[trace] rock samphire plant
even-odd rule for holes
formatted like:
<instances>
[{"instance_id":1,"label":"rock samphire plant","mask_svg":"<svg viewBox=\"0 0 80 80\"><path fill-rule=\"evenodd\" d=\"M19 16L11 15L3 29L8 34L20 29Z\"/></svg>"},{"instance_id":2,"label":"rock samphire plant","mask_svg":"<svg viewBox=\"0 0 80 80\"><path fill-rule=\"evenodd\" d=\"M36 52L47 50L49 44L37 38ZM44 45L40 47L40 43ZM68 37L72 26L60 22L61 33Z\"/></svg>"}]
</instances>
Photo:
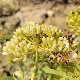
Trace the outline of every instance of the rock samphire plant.
<instances>
[{"instance_id":1,"label":"rock samphire plant","mask_svg":"<svg viewBox=\"0 0 80 80\"><path fill-rule=\"evenodd\" d=\"M67 22L67 26L73 29L70 29L70 32L68 31L67 30L64 36L62 32L61 33L61 29L57 29L59 28L51 25L48 25L44 24L40 25L36 22L32 21L28 21L26 25L24 27L16 29L16 33L15 31L12 39L11 37L11 40L6 42L6 46L3 47L3 55L11 55L14 57L12 58L13 62L14 62L22 60L24 62L26 62L29 57L34 57L35 61L34 62L34 67L32 73L31 80L34 80L36 75L37 74L42 75L40 74L48 73L46 77L47 80L80 80L80 66L79 62L80 56L80 44L79 40L75 42L74 41L76 37L80 36L80 7L79 5L78 9L74 10L75 11L70 11L70 13L68 13L68 16L65 21ZM38 63L40 63L44 64L44 62L48 63L47 65L43 66L40 68L38 68ZM74 37L71 32L76 31ZM77 55L77 57L73 57L76 55ZM27 55L30 55L28 58ZM24 78L21 79L24 80ZM68 45L69 47L66 46Z\"/></svg>"}]
</instances>

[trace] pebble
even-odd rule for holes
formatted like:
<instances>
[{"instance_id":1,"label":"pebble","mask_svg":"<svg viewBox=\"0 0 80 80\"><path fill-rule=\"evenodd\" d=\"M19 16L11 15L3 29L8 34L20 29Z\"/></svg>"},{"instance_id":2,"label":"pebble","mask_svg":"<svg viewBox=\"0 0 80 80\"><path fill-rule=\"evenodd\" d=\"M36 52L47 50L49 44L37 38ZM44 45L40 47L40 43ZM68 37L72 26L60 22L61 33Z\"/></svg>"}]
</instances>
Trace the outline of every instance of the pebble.
<instances>
[{"instance_id":1,"label":"pebble","mask_svg":"<svg viewBox=\"0 0 80 80\"><path fill-rule=\"evenodd\" d=\"M54 12L52 10L48 10L47 13L48 16L50 17L54 16Z\"/></svg>"}]
</instances>

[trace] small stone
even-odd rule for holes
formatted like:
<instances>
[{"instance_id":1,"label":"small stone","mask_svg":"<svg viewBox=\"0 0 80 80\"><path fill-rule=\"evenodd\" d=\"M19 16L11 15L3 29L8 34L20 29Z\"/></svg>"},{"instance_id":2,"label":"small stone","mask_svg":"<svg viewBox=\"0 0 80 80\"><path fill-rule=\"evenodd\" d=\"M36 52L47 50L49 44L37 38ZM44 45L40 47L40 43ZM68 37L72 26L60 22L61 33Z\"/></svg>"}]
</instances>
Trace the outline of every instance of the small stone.
<instances>
[{"instance_id":1,"label":"small stone","mask_svg":"<svg viewBox=\"0 0 80 80\"><path fill-rule=\"evenodd\" d=\"M48 16L50 17L54 16L54 12L52 10L48 10L47 13Z\"/></svg>"},{"instance_id":2,"label":"small stone","mask_svg":"<svg viewBox=\"0 0 80 80\"><path fill-rule=\"evenodd\" d=\"M14 74L15 75L18 77L21 77L21 75L20 71L15 71Z\"/></svg>"}]
</instances>

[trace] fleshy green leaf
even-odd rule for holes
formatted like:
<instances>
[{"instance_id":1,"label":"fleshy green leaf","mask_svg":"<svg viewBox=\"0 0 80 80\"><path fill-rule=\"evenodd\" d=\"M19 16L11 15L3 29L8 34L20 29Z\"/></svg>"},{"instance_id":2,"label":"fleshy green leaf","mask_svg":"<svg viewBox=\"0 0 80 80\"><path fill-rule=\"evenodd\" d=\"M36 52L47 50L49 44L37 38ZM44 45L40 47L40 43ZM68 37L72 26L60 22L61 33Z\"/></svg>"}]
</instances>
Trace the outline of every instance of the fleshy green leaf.
<instances>
[{"instance_id":1,"label":"fleshy green leaf","mask_svg":"<svg viewBox=\"0 0 80 80\"><path fill-rule=\"evenodd\" d=\"M20 66L16 63L15 64L16 68L19 70L23 77L24 77L24 72Z\"/></svg>"},{"instance_id":2,"label":"fleshy green leaf","mask_svg":"<svg viewBox=\"0 0 80 80\"><path fill-rule=\"evenodd\" d=\"M38 74L41 70L43 72L41 73L46 73L53 74L63 77L64 79L68 78L66 79L72 80L76 80L74 78L67 76L66 75L65 71L63 74L58 71L54 70L55 69L45 68L40 68L40 70L39 68L37 72Z\"/></svg>"},{"instance_id":3,"label":"fleshy green leaf","mask_svg":"<svg viewBox=\"0 0 80 80\"><path fill-rule=\"evenodd\" d=\"M70 80L77 80L73 78L68 76L67 78Z\"/></svg>"},{"instance_id":4,"label":"fleshy green leaf","mask_svg":"<svg viewBox=\"0 0 80 80\"><path fill-rule=\"evenodd\" d=\"M76 61L76 65L75 63L76 66L79 70L80 72L80 63L79 65Z\"/></svg>"},{"instance_id":5,"label":"fleshy green leaf","mask_svg":"<svg viewBox=\"0 0 80 80\"><path fill-rule=\"evenodd\" d=\"M16 80L11 76L8 76L0 78L0 80ZM21 78L16 78L17 80L21 80Z\"/></svg>"},{"instance_id":6,"label":"fleshy green leaf","mask_svg":"<svg viewBox=\"0 0 80 80\"><path fill-rule=\"evenodd\" d=\"M0 79L1 80L14 80L14 78L10 76L7 76Z\"/></svg>"},{"instance_id":7,"label":"fleshy green leaf","mask_svg":"<svg viewBox=\"0 0 80 80\"><path fill-rule=\"evenodd\" d=\"M49 73L61 76L62 78L64 75L57 71L53 69L47 68L40 68L40 70L39 68L37 72L38 74L41 70L43 74L44 73Z\"/></svg>"}]
</instances>

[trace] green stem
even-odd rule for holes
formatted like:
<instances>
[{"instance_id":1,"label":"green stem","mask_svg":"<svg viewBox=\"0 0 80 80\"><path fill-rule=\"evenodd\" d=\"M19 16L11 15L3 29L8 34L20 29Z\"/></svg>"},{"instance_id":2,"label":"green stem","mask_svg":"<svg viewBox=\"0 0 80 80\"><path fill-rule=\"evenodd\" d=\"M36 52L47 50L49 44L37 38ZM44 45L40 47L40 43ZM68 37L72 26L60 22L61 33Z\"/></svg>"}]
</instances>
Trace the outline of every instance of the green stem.
<instances>
[{"instance_id":1,"label":"green stem","mask_svg":"<svg viewBox=\"0 0 80 80\"><path fill-rule=\"evenodd\" d=\"M51 74L49 74L47 80L51 80Z\"/></svg>"},{"instance_id":2,"label":"green stem","mask_svg":"<svg viewBox=\"0 0 80 80\"><path fill-rule=\"evenodd\" d=\"M32 74L31 80L35 80L34 79L36 72L38 60L39 54L37 50L36 51L36 56L35 63Z\"/></svg>"},{"instance_id":3,"label":"green stem","mask_svg":"<svg viewBox=\"0 0 80 80\"><path fill-rule=\"evenodd\" d=\"M77 37L76 35L74 38L73 36L73 40Z\"/></svg>"}]
</instances>

